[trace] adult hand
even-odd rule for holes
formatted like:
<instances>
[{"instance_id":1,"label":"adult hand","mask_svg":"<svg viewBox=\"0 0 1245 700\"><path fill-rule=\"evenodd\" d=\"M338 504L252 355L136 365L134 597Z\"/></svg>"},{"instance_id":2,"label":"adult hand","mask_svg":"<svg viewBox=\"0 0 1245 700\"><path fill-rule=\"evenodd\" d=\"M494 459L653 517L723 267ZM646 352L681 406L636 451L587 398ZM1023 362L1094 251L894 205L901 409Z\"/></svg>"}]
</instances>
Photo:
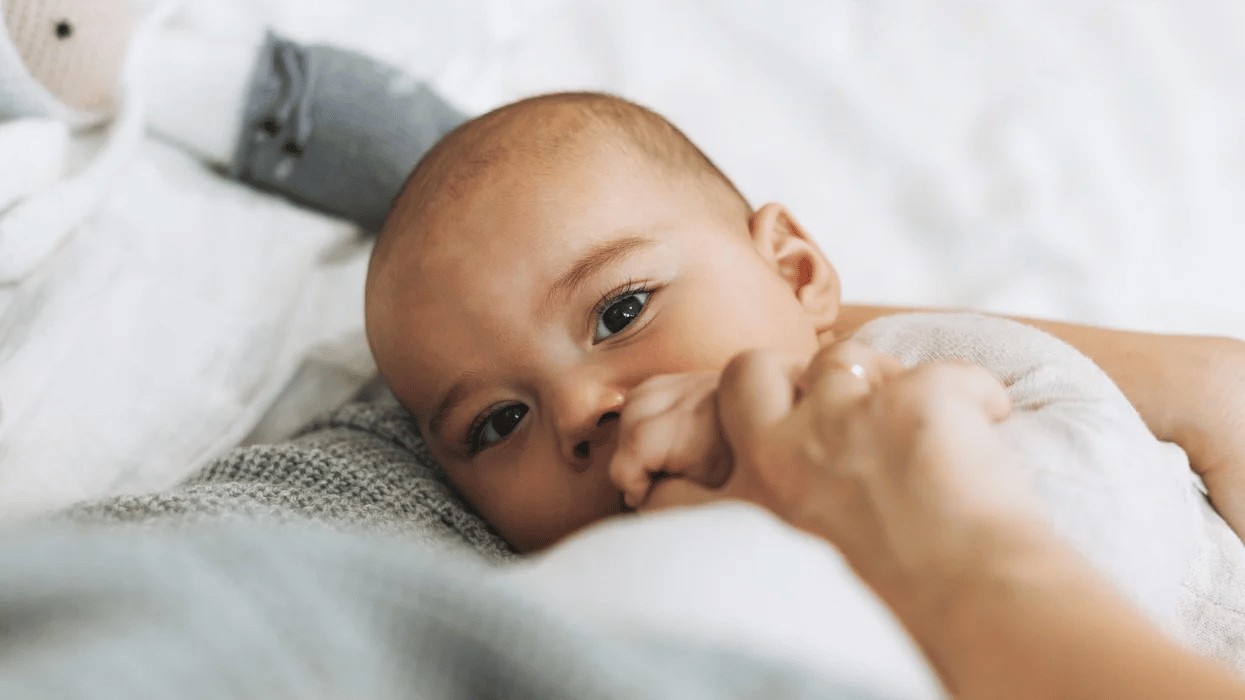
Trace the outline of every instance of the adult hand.
<instances>
[{"instance_id":1,"label":"adult hand","mask_svg":"<svg viewBox=\"0 0 1245 700\"><path fill-rule=\"evenodd\" d=\"M718 388L718 417L734 458L734 471L718 489L686 479L667 479L655 484L641 509L730 498L759 502L793 524L835 543L864 580L886 601L920 644L951 696L968 700L1003 697L1087 699L1104 697L1165 698L1191 693L1204 698L1241 698L1245 687L1231 671L1188 652L1167 638L1080 556L1053 534L1008 468L1010 457L995 428L1010 409L1004 389L985 370L957 364L924 365L910 371L846 345L820 352L806 371L798 359L766 352L746 353L727 366Z\"/></svg>"},{"instance_id":2,"label":"adult hand","mask_svg":"<svg viewBox=\"0 0 1245 700\"><path fill-rule=\"evenodd\" d=\"M936 589L938 581L953 583L1005 547L1009 533L1031 533L1039 520L1025 493L1007 468L1009 456L996 434L996 425L1011 409L1002 386L986 370L957 363L926 365L908 371L890 358L849 341L823 349L805 369L799 359L767 351L744 353L724 370L718 389L718 416L734 459L733 473L719 489L684 479L659 481L642 506L642 510L731 498L759 503L796 526L828 539L842 551L850 564L894 606L912 593L915 580L925 592Z\"/></svg>"}]
</instances>

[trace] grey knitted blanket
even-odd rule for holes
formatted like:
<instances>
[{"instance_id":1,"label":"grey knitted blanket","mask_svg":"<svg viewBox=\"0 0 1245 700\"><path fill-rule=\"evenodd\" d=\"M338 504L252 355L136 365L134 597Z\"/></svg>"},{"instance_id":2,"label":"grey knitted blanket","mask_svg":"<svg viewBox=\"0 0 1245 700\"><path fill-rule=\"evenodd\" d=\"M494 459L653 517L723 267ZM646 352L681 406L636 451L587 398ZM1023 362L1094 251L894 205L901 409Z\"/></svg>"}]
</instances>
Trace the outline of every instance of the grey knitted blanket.
<instances>
[{"instance_id":1,"label":"grey knitted blanket","mask_svg":"<svg viewBox=\"0 0 1245 700\"><path fill-rule=\"evenodd\" d=\"M217 520L258 519L288 522L312 520L342 529L397 534L442 547L470 547L492 562L504 561L515 556L513 549L472 511L439 472L406 410L385 402L348 404L312 422L287 442L234 449L205 467L201 472L172 489L152 494L124 496L79 505L56 516L84 523L120 522L179 528Z\"/></svg>"}]
</instances>

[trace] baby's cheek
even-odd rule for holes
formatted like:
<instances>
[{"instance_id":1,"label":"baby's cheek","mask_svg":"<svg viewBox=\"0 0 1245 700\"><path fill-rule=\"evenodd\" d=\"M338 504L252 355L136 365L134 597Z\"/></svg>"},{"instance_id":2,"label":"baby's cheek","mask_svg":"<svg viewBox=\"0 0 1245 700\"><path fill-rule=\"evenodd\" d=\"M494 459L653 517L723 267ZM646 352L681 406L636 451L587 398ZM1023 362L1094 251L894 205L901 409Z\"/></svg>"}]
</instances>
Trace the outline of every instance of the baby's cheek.
<instances>
[{"instance_id":1,"label":"baby's cheek","mask_svg":"<svg viewBox=\"0 0 1245 700\"><path fill-rule=\"evenodd\" d=\"M804 316L795 314L783 304L761 305L757 299L711 313L682 316L669 325L672 330L667 345L670 356L681 364L680 371L721 370L737 355L747 350L762 348L779 349L810 355L818 349L816 331Z\"/></svg>"},{"instance_id":2,"label":"baby's cheek","mask_svg":"<svg viewBox=\"0 0 1245 700\"><path fill-rule=\"evenodd\" d=\"M622 502L618 491L609 481L606 461L586 471L578 472L567 465L550 449L538 449L530 445L519 455L507 455L501 450L471 466L458 488L463 495L498 533L521 552L532 552L550 545L583 527L622 511Z\"/></svg>"}]
</instances>

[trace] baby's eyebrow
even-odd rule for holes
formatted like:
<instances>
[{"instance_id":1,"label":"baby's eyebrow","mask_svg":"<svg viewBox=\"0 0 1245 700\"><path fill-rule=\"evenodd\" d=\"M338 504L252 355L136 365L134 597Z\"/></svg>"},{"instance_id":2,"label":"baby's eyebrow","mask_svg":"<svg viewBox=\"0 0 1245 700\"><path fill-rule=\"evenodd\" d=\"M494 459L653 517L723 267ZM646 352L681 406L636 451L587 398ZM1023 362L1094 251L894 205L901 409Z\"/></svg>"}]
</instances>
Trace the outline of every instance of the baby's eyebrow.
<instances>
[{"instance_id":1,"label":"baby's eyebrow","mask_svg":"<svg viewBox=\"0 0 1245 700\"><path fill-rule=\"evenodd\" d=\"M657 241L651 238L640 236L628 236L595 245L576 261L567 272L560 276L549 288L541 308L547 311L559 302L573 296L584 283L604 268L639 250L656 245Z\"/></svg>"}]
</instances>

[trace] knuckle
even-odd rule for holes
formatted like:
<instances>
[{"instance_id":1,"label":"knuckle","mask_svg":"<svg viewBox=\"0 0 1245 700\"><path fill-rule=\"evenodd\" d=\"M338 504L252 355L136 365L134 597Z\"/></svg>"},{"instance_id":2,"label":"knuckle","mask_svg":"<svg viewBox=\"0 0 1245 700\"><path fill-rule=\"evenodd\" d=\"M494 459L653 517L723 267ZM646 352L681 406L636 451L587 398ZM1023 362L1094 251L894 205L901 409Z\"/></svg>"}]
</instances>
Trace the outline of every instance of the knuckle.
<instances>
[{"instance_id":1,"label":"knuckle","mask_svg":"<svg viewBox=\"0 0 1245 700\"><path fill-rule=\"evenodd\" d=\"M894 374L896 365L902 367L897 360L857 341L848 340L823 348L814 356L804 376L814 377L858 366L863 369L868 377L886 376Z\"/></svg>"},{"instance_id":2,"label":"knuckle","mask_svg":"<svg viewBox=\"0 0 1245 700\"><path fill-rule=\"evenodd\" d=\"M775 351L766 349L751 349L740 353L730 360L722 372L722 382L724 386L737 384L753 373L775 361Z\"/></svg>"},{"instance_id":3,"label":"knuckle","mask_svg":"<svg viewBox=\"0 0 1245 700\"><path fill-rule=\"evenodd\" d=\"M936 378L931 370L932 364L916 368L897 377L893 381L889 382L874 395L878 408L882 415L898 418L906 418L923 411L933 391Z\"/></svg>"}]
</instances>

